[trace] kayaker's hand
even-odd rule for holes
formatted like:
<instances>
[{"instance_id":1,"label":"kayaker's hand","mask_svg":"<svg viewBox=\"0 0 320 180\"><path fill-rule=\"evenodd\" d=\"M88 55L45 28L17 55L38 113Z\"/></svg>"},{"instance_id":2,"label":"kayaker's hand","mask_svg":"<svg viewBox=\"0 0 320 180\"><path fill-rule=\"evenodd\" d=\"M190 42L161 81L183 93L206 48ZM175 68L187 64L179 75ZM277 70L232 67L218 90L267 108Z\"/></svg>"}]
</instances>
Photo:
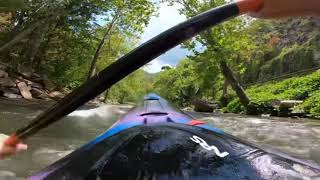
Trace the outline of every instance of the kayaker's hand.
<instances>
[{"instance_id":1,"label":"kayaker's hand","mask_svg":"<svg viewBox=\"0 0 320 180\"><path fill-rule=\"evenodd\" d=\"M251 16L259 18L279 18L283 17L300 16L320 16L320 0L264 0L264 5L262 9L258 12L256 13L252 13Z\"/></svg>"},{"instance_id":2,"label":"kayaker's hand","mask_svg":"<svg viewBox=\"0 0 320 180\"><path fill-rule=\"evenodd\" d=\"M16 145L15 147L11 146L5 145L5 141L9 136L2 134L0 134L0 159L4 159L6 157L14 154L21 151L27 150L27 145L25 144L19 143L21 144Z\"/></svg>"}]
</instances>

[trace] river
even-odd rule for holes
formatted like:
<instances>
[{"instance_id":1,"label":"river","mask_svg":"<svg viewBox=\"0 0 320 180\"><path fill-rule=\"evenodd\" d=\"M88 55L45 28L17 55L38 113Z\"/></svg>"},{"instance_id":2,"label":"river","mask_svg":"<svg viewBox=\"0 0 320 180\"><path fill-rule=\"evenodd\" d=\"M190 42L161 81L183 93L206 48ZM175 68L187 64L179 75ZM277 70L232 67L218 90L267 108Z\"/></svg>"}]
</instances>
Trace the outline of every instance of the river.
<instances>
[{"instance_id":1,"label":"river","mask_svg":"<svg viewBox=\"0 0 320 180\"><path fill-rule=\"evenodd\" d=\"M12 172L18 177L26 177L37 171L58 160L103 132L109 127L123 114L130 110L130 106L124 105L105 105L100 107L92 106L86 106L72 113L60 121L27 140L29 147L28 151L16 155L5 160L0 161L0 172ZM227 114L227 115L203 113L186 112L198 119L204 120L213 125L233 135L264 147L274 149L304 159L311 160L320 164L320 121L316 121L304 119L298 119L267 117L258 117ZM0 99L0 133L10 134L15 130L28 122L53 103L47 102L38 102L16 101Z\"/></svg>"}]
</instances>

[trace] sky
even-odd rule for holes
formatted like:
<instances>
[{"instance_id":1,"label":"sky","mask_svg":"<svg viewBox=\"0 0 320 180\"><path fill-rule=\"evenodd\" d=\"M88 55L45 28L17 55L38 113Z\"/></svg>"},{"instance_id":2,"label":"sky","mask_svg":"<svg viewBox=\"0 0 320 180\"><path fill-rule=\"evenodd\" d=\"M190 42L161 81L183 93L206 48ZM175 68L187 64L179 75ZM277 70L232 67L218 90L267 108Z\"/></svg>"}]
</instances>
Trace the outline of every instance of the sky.
<instances>
[{"instance_id":1,"label":"sky","mask_svg":"<svg viewBox=\"0 0 320 180\"><path fill-rule=\"evenodd\" d=\"M178 13L179 5L169 6L165 3L161 3L158 11L159 15L156 17L152 17L147 28L146 27L143 34L142 34L140 43L143 43L164 31L186 20L185 16L181 15ZM178 62L186 57L186 55L190 54L190 52L184 49L179 46L177 46L171 50L155 59L150 63L144 67L142 68L146 71L150 73L155 73L160 71L162 66L168 65L173 66L177 65Z\"/></svg>"}]
</instances>

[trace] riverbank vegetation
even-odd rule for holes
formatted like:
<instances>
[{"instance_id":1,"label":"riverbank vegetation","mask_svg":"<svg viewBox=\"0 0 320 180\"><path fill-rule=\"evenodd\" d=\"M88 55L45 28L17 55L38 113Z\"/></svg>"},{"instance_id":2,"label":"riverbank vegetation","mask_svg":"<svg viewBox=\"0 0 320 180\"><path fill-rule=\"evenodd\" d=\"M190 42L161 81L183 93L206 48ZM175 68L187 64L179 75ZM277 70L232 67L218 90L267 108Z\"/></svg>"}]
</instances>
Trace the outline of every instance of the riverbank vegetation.
<instances>
[{"instance_id":1,"label":"riverbank vegetation","mask_svg":"<svg viewBox=\"0 0 320 180\"><path fill-rule=\"evenodd\" d=\"M180 106L193 106L196 99L202 99L216 103L225 110L229 112L253 114L267 114L289 116L282 110L289 111L287 107L282 109L281 101L290 106L290 114L302 116L310 113L312 117L318 116L317 106L319 106L316 98L318 87L317 83L320 79L317 73L303 77L299 77L303 73L311 72L319 68L320 60L320 18L300 18L276 20L253 20L243 19L231 21L211 30L184 44L184 46L195 53L182 61L175 68L161 72L156 80L155 87L159 93ZM181 12L187 16L200 9L204 10L213 4L197 1L182 1L176 0L171 2L182 4ZM281 80L296 76L300 78L282 81ZM204 49L199 50L199 43ZM303 104L298 103L301 99Z\"/></svg>"},{"instance_id":2,"label":"riverbank vegetation","mask_svg":"<svg viewBox=\"0 0 320 180\"><path fill-rule=\"evenodd\" d=\"M97 98L101 101L109 103L115 103L134 102L146 93L151 92L156 92L170 101L181 107L189 107L202 100L215 103L225 110L230 112L255 114L274 113L274 102L287 100L304 101L293 106L296 111L303 111L317 118L320 114L319 84L316 82L320 80L319 72L304 76L300 74L315 71L320 66L320 19L315 17L274 20L257 20L244 16L231 20L216 27L206 30L194 38L183 43L182 47L190 51L191 55L183 59L174 67L164 67L160 73L150 74L141 69L129 76ZM29 1L25 3L19 0L13 0L6 6L1 3L0 24L0 96L12 95L24 96L22 91L29 91L31 98L48 98L52 92L61 91L69 92L100 71L130 51L140 43L140 36L148 24L151 17L156 16L159 3L166 3L170 5L178 5L180 14L190 18L209 9L227 3L223 0L208 1L192 0L165 0L160 2L144 0L125 1L121 0L99 1L90 0L84 1L80 0L60 1ZM23 83L24 90L20 88Z\"/></svg>"},{"instance_id":3,"label":"riverbank vegetation","mask_svg":"<svg viewBox=\"0 0 320 180\"><path fill-rule=\"evenodd\" d=\"M320 117L320 78L320 72L319 70L311 74L298 77L295 77L280 81L273 81L263 84L256 85L248 88L246 91L248 95L251 99L254 106L260 107L260 113L268 113L272 114L272 110L274 112L279 111L277 105L279 101L284 100L299 100L304 102L294 107L293 112L308 114L312 117ZM225 111L236 113L245 113L246 110L241 104L237 98L236 98L230 102L226 108Z\"/></svg>"},{"instance_id":4,"label":"riverbank vegetation","mask_svg":"<svg viewBox=\"0 0 320 180\"><path fill-rule=\"evenodd\" d=\"M156 14L157 4L147 0L138 0L128 1L118 0L102 1L88 0L84 1L80 0L60 1L31 1L25 2L21 0L9 0L0 4L2 11L0 15L0 60L2 65L0 71L3 74L1 82L14 82L12 83L0 83L0 94L9 97L21 97L22 91L14 81L23 81L25 87L23 91L31 91L31 95L36 98L47 98L51 92L56 90L69 92L80 85L87 79L93 76L98 72L112 63L135 47L139 41L139 37L148 23L150 18ZM140 95L141 84L136 84L145 78L144 72L141 69L106 92L103 99L109 99L116 102L133 101L137 98L132 91L135 89ZM53 87L48 87L47 83L42 83L50 81ZM35 91L44 95L36 96ZM37 83L43 88L33 86ZM39 81L34 81L34 75Z\"/></svg>"}]
</instances>

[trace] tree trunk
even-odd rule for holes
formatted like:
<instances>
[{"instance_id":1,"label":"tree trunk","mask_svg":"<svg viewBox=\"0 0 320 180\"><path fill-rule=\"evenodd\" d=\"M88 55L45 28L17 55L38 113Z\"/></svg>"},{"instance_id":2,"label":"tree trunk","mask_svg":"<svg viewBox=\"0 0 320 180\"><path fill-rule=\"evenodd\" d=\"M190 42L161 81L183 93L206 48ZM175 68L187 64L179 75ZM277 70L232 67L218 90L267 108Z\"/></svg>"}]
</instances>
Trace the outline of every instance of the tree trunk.
<instances>
[{"instance_id":1,"label":"tree trunk","mask_svg":"<svg viewBox=\"0 0 320 180\"><path fill-rule=\"evenodd\" d=\"M127 95L123 92L120 96L120 98L118 102L121 104L123 104L126 96Z\"/></svg>"},{"instance_id":2,"label":"tree trunk","mask_svg":"<svg viewBox=\"0 0 320 180\"><path fill-rule=\"evenodd\" d=\"M52 31L47 31L47 38L45 38L46 41L41 43L42 47L41 49L38 49L43 51L39 52L37 52L41 54L41 55L34 59L33 63L33 67L35 71L36 72L41 70L41 65L43 60L46 59L46 55L49 48L49 44L54 35L55 34L50 32ZM50 26L50 28L55 29L57 25L58 22L54 22L53 24L48 25L48 29Z\"/></svg>"},{"instance_id":3,"label":"tree trunk","mask_svg":"<svg viewBox=\"0 0 320 180\"><path fill-rule=\"evenodd\" d=\"M223 86L223 97L227 97L228 93L228 86L229 84L227 80L225 78Z\"/></svg>"},{"instance_id":4,"label":"tree trunk","mask_svg":"<svg viewBox=\"0 0 320 180\"><path fill-rule=\"evenodd\" d=\"M96 67L98 60L99 57L102 49L108 36L110 35L113 27L118 17L117 14L113 19L111 23L109 24L108 28L100 42L96 50L92 60L91 63L91 64L88 74L88 78L86 79L89 79L95 75L96 73Z\"/></svg>"},{"instance_id":5,"label":"tree trunk","mask_svg":"<svg viewBox=\"0 0 320 180\"><path fill-rule=\"evenodd\" d=\"M0 53L7 50L22 40L31 33L37 28L42 25L46 22L48 22L57 18L59 14L55 15L57 16L52 16L46 19L39 20L33 23L32 23L27 27L21 31L21 32L14 36L15 37L8 42L0 46Z\"/></svg>"},{"instance_id":6,"label":"tree trunk","mask_svg":"<svg viewBox=\"0 0 320 180\"><path fill-rule=\"evenodd\" d=\"M222 61L220 61L219 64L222 72L225 78L231 86L236 93L239 98L242 105L246 107L250 104L250 100L248 96L246 94L244 90L240 84L235 77L231 69L228 67L226 62Z\"/></svg>"},{"instance_id":7,"label":"tree trunk","mask_svg":"<svg viewBox=\"0 0 320 180\"><path fill-rule=\"evenodd\" d=\"M107 103L109 93L109 89L107 90L106 90L104 98L104 103Z\"/></svg>"},{"instance_id":8,"label":"tree trunk","mask_svg":"<svg viewBox=\"0 0 320 180\"><path fill-rule=\"evenodd\" d=\"M37 54L41 44L48 30L50 24L46 23L44 25L35 29L31 34L30 41L29 39L28 46L25 56L27 62L26 63L32 72L35 67L36 62L35 59L36 54Z\"/></svg>"},{"instance_id":9,"label":"tree trunk","mask_svg":"<svg viewBox=\"0 0 320 180\"><path fill-rule=\"evenodd\" d=\"M5 44L0 47L0 52L2 52L10 48L14 45L20 41L28 35L36 28L42 24L42 21L38 21L40 22L37 22L32 25L31 25L27 28L26 28L21 32L17 35L11 40Z\"/></svg>"}]
</instances>

